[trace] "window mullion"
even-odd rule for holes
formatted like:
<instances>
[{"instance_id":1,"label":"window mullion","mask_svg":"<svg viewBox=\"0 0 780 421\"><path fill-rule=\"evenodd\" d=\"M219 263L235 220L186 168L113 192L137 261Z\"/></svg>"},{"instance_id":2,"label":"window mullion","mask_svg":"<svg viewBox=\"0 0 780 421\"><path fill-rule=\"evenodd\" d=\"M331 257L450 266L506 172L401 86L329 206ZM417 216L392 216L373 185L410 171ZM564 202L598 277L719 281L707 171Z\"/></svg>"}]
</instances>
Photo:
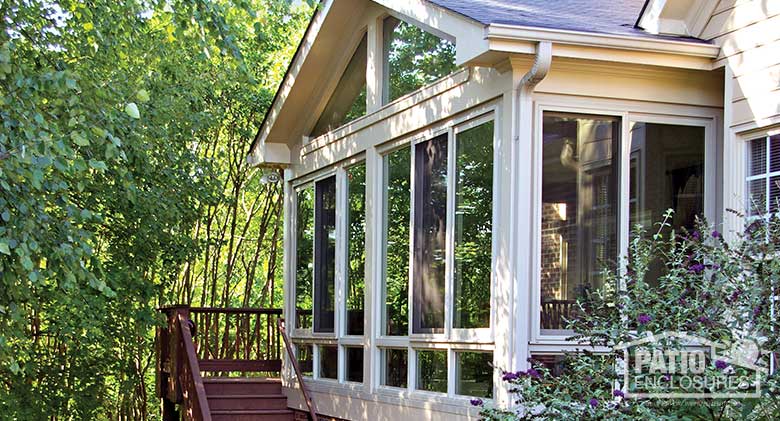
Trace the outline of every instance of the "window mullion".
<instances>
[{"instance_id":1,"label":"window mullion","mask_svg":"<svg viewBox=\"0 0 780 421\"><path fill-rule=\"evenodd\" d=\"M765 139L766 144L765 155L766 162L765 167L765 204L764 202L765 210L765 214L768 215L770 211L771 206L770 205L771 201L770 196L770 181L771 179L769 175L770 171L770 159L771 151L770 149L771 145L770 138L768 135Z\"/></svg>"},{"instance_id":2,"label":"window mullion","mask_svg":"<svg viewBox=\"0 0 780 421\"><path fill-rule=\"evenodd\" d=\"M447 134L448 140L447 187L446 234L445 239L446 243L445 260L445 289L444 312L444 334L447 339L451 338L454 305L453 290L454 268L455 264L454 255L455 198L456 190L455 186L456 180L456 143L454 137L454 130L450 128Z\"/></svg>"},{"instance_id":3,"label":"window mullion","mask_svg":"<svg viewBox=\"0 0 780 421\"><path fill-rule=\"evenodd\" d=\"M410 203L409 228L409 257L408 261L407 310L408 323L406 336L408 337L412 334L414 327L414 322L413 318L415 305L414 296L415 281L414 276L415 257L416 255L415 250L416 246L415 241L415 236L416 227L415 220L415 198L417 187L415 166L416 160L416 149L415 144L410 144L410 163L409 167L410 173L410 180L409 185L410 189L409 196Z\"/></svg>"}]
</instances>

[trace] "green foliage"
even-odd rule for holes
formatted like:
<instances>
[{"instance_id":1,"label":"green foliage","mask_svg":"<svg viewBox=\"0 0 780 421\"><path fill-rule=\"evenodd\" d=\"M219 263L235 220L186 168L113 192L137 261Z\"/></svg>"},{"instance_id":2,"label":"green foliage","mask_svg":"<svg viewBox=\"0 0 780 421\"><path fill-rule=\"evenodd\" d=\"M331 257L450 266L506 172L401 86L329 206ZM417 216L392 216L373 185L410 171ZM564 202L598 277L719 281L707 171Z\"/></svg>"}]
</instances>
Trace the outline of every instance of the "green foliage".
<instances>
[{"instance_id":1,"label":"green foliage","mask_svg":"<svg viewBox=\"0 0 780 421\"><path fill-rule=\"evenodd\" d=\"M31 0L0 3L0 113L3 125L0 138L0 412L10 419L71 419L147 418L157 413L150 384L154 362L152 344L157 305L176 300L182 269L189 261L196 268L202 251L212 244L230 240L204 240L199 229L207 211L235 197L223 194L225 184L240 189L252 185L252 197L272 197L272 205L278 203L278 191L267 193L256 180L238 185L221 172L227 155L236 159L240 153L223 154L227 138L247 148L291 53L290 33L301 33L309 9L292 11L286 1L199 1ZM241 278L255 275L248 269ZM183 287L194 291L194 282Z\"/></svg>"},{"instance_id":2,"label":"green foliage","mask_svg":"<svg viewBox=\"0 0 780 421\"><path fill-rule=\"evenodd\" d=\"M705 222L699 222L697 231L676 233L670 229L670 212L655 233L648 233L639 225L632 236L629 258L625 272L609 271L605 274L606 286L578 301L579 315L568 323L576 334L572 339L587 349L592 345L608 347L642 338L652 333L679 332L726 344L739 344L746 340L757 340L761 350L774 353L778 348L778 319L774 316L773 301L780 275L780 263L776 258L780 244L780 218L745 219L746 230L728 242ZM624 379L621 367L633 360L623 361L623 350L604 353L582 352L569 354L554 372L536 361L528 371L504 374L517 399L509 409L484 408L482 414L487 419L632 419L673 420L777 419L780 414L778 375L762 376L760 399L725 398L719 399L624 399L622 393L633 386L621 384ZM753 372L738 366L726 367L724 361L708 361L705 373L711 376L737 376ZM663 345L667 349L684 349L686 345L681 339L665 339Z\"/></svg>"}]
</instances>

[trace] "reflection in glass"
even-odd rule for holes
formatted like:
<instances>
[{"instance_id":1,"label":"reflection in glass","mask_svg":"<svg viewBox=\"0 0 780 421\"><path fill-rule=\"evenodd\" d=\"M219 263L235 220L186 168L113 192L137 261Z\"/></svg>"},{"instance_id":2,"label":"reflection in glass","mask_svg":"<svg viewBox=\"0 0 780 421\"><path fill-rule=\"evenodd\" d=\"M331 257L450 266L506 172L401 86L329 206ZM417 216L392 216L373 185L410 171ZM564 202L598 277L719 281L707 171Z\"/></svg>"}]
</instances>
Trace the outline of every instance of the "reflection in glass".
<instances>
[{"instance_id":1,"label":"reflection in glass","mask_svg":"<svg viewBox=\"0 0 780 421\"><path fill-rule=\"evenodd\" d=\"M345 349L347 369L346 378L347 381L361 383L363 382L363 365L364 353L363 348L347 347Z\"/></svg>"},{"instance_id":2,"label":"reflection in glass","mask_svg":"<svg viewBox=\"0 0 780 421\"><path fill-rule=\"evenodd\" d=\"M447 351L441 350L421 350L417 352L417 389L421 390L447 393Z\"/></svg>"},{"instance_id":3,"label":"reflection in glass","mask_svg":"<svg viewBox=\"0 0 780 421\"><path fill-rule=\"evenodd\" d=\"M631 130L630 212L630 227L640 225L650 234L657 231L657 223L663 220L667 210L672 209L674 213L668 222L676 234L685 230L692 232L695 228L697 217L702 217L704 212L704 157L705 143L703 127L645 123L636 123ZM655 287L659 285L658 278L663 275L665 267L661 260L651 263L644 280Z\"/></svg>"},{"instance_id":4,"label":"reflection in glass","mask_svg":"<svg viewBox=\"0 0 780 421\"><path fill-rule=\"evenodd\" d=\"M382 352L384 370L382 380L382 385L403 388L407 388L407 351L399 349L383 349Z\"/></svg>"},{"instance_id":5,"label":"reflection in glass","mask_svg":"<svg viewBox=\"0 0 780 421\"><path fill-rule=\"evenodd\" d=\"M414 310L413 315L414 333L426 333L441 332L444 326L445 266L446 243L447 203L447 135L443 135L415 145L415 160L414 245Z\"/></svg>"},{"instance_id":6,"label":"reflection in glass","mask_svg":"<svg viewBox=\"0 0 780 421\"><path fill-rule=\"evenodd\" d=\"M388 76L385 82L385 94L384 103L392 101L402 96L453 72L457 69L455 62L455 45L426 32L415 26L399 20L393 17L387 17L384 22L384 64L385 72Z\"/></svg>"},{"instance_id":7,"label":"reflection in glass","mask_svg":"<svg viewBox=\"0 0 780 421\"><path fill-rule=\"evenodd\" d=\"M410 149L407 147L394 152L385 158L386 185L385 208L386 215L384 219L385 227L385 283L384 287L385 317L384 334L395 336L404 336L408 334L408 305L410 213Z\"/></svg>"},{"instance_id":8,"label":"reflection in glass","mask_svg":"<svg viewBox=\"0 0 780 421\"><path fill-rule=\"evenodd\" d=\"M312 138L318 136L341 126L366 114L366 74L367 52L367 35L364 35L353 56L347 66L334 92L325 107L311 134Z\"/></svg>"},{"instance_id":9,"label":"reflection in glass","mask_svg":"<svg viewBox=\"0 0 780 421\"><path fill-rule=\"evenodd\" d=\"M306 376L312 377L313 373L313 346L305 344L296 344L296 357L300 368L303 375Z\"/></svg>"},{"instance_id":10,"label":"reflection in glass","mask_svg":"<svg viewBox=\"0 0 780 421\"><path fill-rule=\"evenodd\" d=\"M338 379L338 348L335 346L320 346L319 349L320 354L319 357L319 378Z\"/></svg>"},{"instance_id":11,"label":"reflection in glass","mask_svg":"<svg viewBox=\"0 0 780 421\"><path fill-rule=\"evenodd\" d=\"M346 324L347 335L362 335L364 331L364 297L365 275L365 186L366 170L365 163L348 168L347 170L348 202L348 251L346 297Z\"/></svg>"},{"instance_id":12,"label":"reflection in glass","mask_svg":"<svg viewBox=\"0 0 780 421\"><path fill-rule=\"evenodd\" d=\"M315 252L314 307L314 332L334 332L335 302L335 259L336 237L335 227L336 221L336 183L335 176L322 180L315 183Z\"/></svg>"},{"instance_id":13,"label":"reflection in glass","mask_svg":"<svg viewBox=\"0 0 780 421\"><path fill-rule=\"evenodd\" d=\"M613 266L616 259L617 191L619 172L619 120L615 118L571 115L545 112L543 120L542 228L541 273L541 329L565 330L565 319L569 318L577 299L584 296L587 291L603 286L602 270Z\"/></svg>"},{"instance_id":14,"label":"reflection in glass","mask_svg":"<svg viewBox=\"0 0 780 421\"><path fill-rule=\"evenodd\" d=\"M456 359L457 363L456 372L456 394L461 395L489 398L493 398L493 354L489 352L456 352Z\"/></svg>"},{"instance_id":15,"label":"reflection in glass","mask_svg":"<svg viewBox=\"0 0 780 421\"><path fill-rule=\"evenodd\" d=\"M492 232L493 158L493 135L494 125L491 121L456 134L456 174L455 249L454 287L454 328L488 328L490 323L490 312Z\"/></svg>"},{"instance_id":16,"label":"reflection in glass","mask_svg":"<svg viewBox=\"0 0 780 421\"><path fill-rule=\"evenodd\" d=\"M314 222L314 190L312 185L297 191L296 196L297 211L296 216L296 263L295 282L296 304L296 320L295 327L300 328L312 328L312 297Z\"/></svg>"}]
</instances>

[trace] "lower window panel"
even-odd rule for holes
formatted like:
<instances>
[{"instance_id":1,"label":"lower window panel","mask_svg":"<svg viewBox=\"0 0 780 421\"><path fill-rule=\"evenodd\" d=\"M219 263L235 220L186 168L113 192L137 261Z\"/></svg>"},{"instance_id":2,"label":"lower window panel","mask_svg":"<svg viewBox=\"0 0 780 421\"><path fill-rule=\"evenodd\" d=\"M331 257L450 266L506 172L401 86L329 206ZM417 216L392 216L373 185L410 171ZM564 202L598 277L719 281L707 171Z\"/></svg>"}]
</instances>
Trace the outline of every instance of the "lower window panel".
<instances>
[{"instance_id":1,"label":"lower window panel","mask_svg":"<svg viewBox=\"0 0 780 421\"><path fill-rule=\"evenodd\" d=\"M421 350L417 352L417 389L427 391L447 393L447 350Z\"/></svg>"}]
</instances>

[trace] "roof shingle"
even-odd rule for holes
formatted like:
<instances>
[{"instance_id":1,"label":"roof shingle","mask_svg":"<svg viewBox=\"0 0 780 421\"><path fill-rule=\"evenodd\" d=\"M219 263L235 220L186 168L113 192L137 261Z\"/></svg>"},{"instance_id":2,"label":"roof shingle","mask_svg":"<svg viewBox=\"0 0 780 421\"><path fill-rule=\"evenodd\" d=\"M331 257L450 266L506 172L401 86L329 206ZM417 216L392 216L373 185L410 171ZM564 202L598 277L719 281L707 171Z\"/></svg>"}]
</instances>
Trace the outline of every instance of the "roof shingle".
<instances>
[{"instance_id":1,"label":"roof shingle","mask_svg":"<svg viewBox=\"0 0 780 421\"><path fill-rule=\"evenodd\" d=\"M648 33L634 26L642 10L645 0L427 0L432 3L460 14L486 25L493 24L502 24L605 34L694 41L701 41L694 38L657 35Z\"/></svg>"}]
</instances>

